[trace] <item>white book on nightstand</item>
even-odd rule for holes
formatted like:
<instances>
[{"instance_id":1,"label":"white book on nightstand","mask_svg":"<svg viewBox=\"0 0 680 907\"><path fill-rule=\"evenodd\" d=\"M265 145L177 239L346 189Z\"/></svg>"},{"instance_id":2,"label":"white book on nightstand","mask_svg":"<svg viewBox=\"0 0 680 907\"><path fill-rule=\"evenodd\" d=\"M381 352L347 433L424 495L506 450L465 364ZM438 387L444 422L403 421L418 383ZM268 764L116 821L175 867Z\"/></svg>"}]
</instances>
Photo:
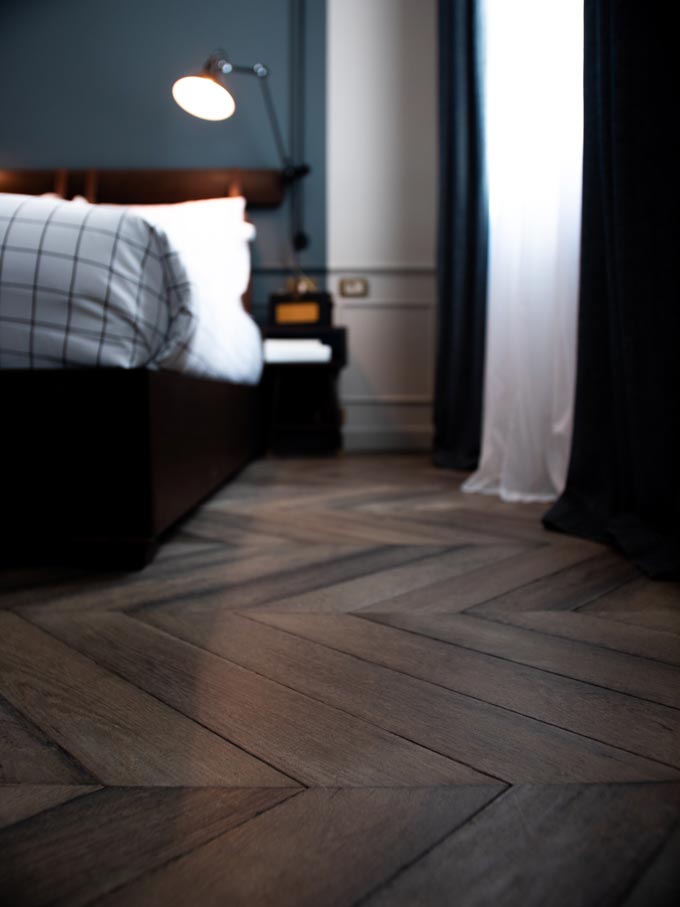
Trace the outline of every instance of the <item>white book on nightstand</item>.
<instances>
[{"instance_id":1,"label":"white book on nightstand","mask_svg":"<svg viewBox=\"0 0 680 907\"><path fill-rule=\"evenodd\" d=\"M326 363L332 360L332 350L330 346L323 343L318 339L305 339L299 338L287 339L271 338L264 341L264 360L266 364L281 363L309 362Z\"/></svg>"}]
</instances>

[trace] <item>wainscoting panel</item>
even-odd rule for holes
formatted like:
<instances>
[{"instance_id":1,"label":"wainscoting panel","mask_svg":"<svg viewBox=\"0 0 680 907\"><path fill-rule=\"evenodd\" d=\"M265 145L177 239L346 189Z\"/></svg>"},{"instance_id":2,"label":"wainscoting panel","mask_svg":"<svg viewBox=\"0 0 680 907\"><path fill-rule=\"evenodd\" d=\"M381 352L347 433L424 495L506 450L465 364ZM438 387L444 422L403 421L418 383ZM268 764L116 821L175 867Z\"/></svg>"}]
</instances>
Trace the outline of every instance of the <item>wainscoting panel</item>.
<instances>
[{"instance_id":1,"label":"wainscoting panel","mask_svg":"<svg viewBox=\"0 0 680 907\"><path fill-rule=\"evenodd\" d=\"M343 430L345 449L352 451L392 451L425 450L430 448L432 443L432 429L431 404L403 402L393 403L374 401L367 401L361 404L354 402L344 403L345 419Z\"/></svg>"},{"instance_id":2,"label":"wainscoting panel","mask_svg":"<svg viewBox=\"0 0 680 907\"><path fill-rule=\"evenodd\" d=\"M428 449L432 442L432 386L435 363L435 246L437 201L436 0L328 0L327 169L328 287L334 295L336 322L348 327L350 360L341 382L342 402L346 412L345 445L348 450ZM341 278L362 278L368 282L367 296L343 298L339 291Z\"/></svg>"},{"instance_id":3,"label":"wainscoting panel","mask_svg":"<svg viewBox=\"0 0 680 907\"><path fill-rule=\"evenodd\" d=\"M350 358L341 380L341 394L346 416L344 434L346 448L352 450L428 449L432 438L432 393L435 332L434 277L432 273L385 272L359 275L369 282L369 295L364 298L344 298L339 295L339 281L343 275L332 275L329 282L335 293L337 323L347 326L350 342Z\"/></svg>"}]
</instances>

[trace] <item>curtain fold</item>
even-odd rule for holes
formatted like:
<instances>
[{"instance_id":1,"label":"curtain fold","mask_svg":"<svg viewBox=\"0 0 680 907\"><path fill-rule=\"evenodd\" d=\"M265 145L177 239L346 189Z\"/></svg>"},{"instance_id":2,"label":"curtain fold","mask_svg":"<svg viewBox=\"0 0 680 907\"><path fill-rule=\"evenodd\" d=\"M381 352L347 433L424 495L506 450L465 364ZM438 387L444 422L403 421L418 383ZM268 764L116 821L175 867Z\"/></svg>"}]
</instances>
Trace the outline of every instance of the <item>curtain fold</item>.
<instances>
[{"instance_id":1,"label":"curtain fold","mask_svg":"<svg viewBox=\"0 0 680 907\"><path fill-rule=\"evenodd\" d=\"M569 458L575 382L581 199L583 114L582 97L583 26L581 5L573 0L482 0L485 35L485 119L489 217L489 252L486 349L481 460L477 472L462 486L464 491L498 495L509 501L554 500L564 488Z\"/></svg>"},{"instance_id":2,"label":"curtain fold","mask_svg":"<svg viewBox=\"0 0 680 907\"><path fill-rule=\"evenodd\" d=\"M480 446L486 316L487 213L484 171L482 108L480 18L477 0L439 0L439 116L440 140L438 267L438 337L434 415L435 430L434 461L436 465L461 469L473 469L477 464Z\"/></svg>"},{"instance_id":3,"label":"curtain fold","mask_svg":"<svg viewBox=\"0 0 680 907\"><path fill-rule=\"evenodd\" d=\"M620 0L585 0L585 114L583 209L577 384L573 441L566 491L543 519L546 527L613 543L651 576L680 578L680 285L678 144L676 123L679 76L672 3L625 3Z\"/></svg>"}]
</instances>

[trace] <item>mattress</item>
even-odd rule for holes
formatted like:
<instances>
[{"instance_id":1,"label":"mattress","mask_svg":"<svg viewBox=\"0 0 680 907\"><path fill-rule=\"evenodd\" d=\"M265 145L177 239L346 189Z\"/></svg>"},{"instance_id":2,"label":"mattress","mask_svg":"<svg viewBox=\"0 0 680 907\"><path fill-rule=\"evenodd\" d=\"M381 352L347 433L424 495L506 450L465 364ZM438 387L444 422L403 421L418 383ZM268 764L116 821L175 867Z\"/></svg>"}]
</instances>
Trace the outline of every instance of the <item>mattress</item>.
<instances>
[{"instance_id":1,"label":"mattress","mask_svg":"<svg viewBox=\"0 0 680 907\"><path fill-rule=\"evenodd\" d=\"M243 308L241 298L249 278L249 241L254 231L243 221L244 199L222 199L148 208L97 205L15 194L0 194L0 368L73 368L106 367L164 369L248 384L258 383L262 368L262 344L259 329ZM214 222L218 215L224 228L216 231Z\"/></svg>"}]
</instances>

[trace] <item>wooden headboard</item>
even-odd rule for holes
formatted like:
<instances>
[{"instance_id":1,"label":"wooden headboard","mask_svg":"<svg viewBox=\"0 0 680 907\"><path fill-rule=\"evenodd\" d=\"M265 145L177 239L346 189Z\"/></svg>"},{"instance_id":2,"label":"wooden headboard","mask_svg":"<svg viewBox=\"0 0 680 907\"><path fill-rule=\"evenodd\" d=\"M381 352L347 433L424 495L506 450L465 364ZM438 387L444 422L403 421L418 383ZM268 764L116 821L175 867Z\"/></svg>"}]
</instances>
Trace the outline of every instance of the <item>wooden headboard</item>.
<instances>
[{"instance_id":1,"label":"wooden headboard","mask_svg":"<svg viewBox=\"0 0 680 907\"><path fill-rule=\"evenodd\" d=\"M160 170L156 169L24 170L0 170L0 191L36 195L53 191L67 200L79 194L91 202L123 204L150 204L179 202L205 198L244 195L250 207L275 207L281 204L284 196L284 181L280 171L271 169L230 168L226 169L186 169Z\"/></svg>"}]
</instances>

